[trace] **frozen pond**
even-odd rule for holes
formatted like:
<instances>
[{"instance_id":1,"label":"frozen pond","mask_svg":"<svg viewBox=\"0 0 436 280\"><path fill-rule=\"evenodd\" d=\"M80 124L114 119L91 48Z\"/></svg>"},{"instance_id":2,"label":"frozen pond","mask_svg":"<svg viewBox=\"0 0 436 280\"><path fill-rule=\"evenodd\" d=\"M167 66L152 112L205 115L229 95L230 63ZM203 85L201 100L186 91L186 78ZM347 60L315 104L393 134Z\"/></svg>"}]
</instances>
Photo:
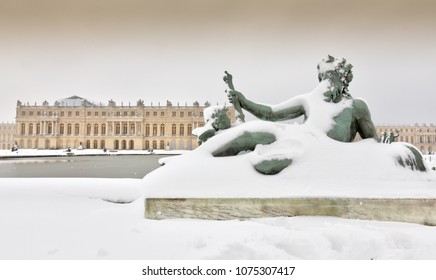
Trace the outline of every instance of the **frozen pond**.
<instances>
[{"instance_id":1,"label":"frozen pond","mask_svg":"<svg viewBox=\"0 0 436 280\"><path fill-rule=\"evenodd\" d=\"M84 156L62 157L39 157L35 158L3 159L0 160L0 177L6 178L7 177L27 178L65 177L100 178L142 178L148 173L160 166L158 160L164 157L168 157L168 155L119 155L115 156Z\"/></svg>"}]
</instances>

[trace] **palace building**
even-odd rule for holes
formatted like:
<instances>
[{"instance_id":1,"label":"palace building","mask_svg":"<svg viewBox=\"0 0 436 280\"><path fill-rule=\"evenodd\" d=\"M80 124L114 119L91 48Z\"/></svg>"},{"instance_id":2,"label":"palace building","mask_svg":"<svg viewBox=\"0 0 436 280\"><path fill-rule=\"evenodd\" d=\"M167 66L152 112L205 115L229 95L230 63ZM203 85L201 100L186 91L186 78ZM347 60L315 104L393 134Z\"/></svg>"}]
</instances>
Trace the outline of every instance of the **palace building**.
<instances>
[{"instance_id":1,"label":"palace building","mask_svg":"<svg viewBox=\"0 0 436 280\"><path fill-rule=\"evenodd\" d=\"M419 124L413 125L396 125L390 126L386 125L376 126L376 130L379 137L383 132L387 133L391 131L395 133L397 130L399 135L396 141L403 142L407 142L413 145L419 149L423 154L433 154L436 150L436 126L433 124L428 125L426 124L419 125Z\"/></svg>"},{"instance_id":2,"label":"palace building","mask_svg":"<svg viewBox=\"0 0 436 280\"><path fill-rule=\"evenodd\" d=\"M0 149L10 149L14 146L15 140L16 127L15 123L2 123L4 122L0 123Z\"/></svg>"},{"instance_id":3,"label":"palace building","mask_svg":"<svg viewBox=\"0 0 436 280\"><path fill-rule=\"evenodd\" d=\"M17 102L16 117L16 131L15 140L19 148L58 149L74 148L113 149L147 150L152 149L179 150L192 150L198 146L197 139L192 133L195 128L204 126L203 110L210 104L201 107L198 102L194 102L192 106L184 105L173 105L168 100L165 106L145 106L144 101L140 100L133 106L129 105L117 105L112 99L107 105L97 104L77 96L73 96L56 101L52 106L46 101L39 105L25 105L19 101ZM228 110L229 117L234 120L234 110Z\"/></svg>"}]
</instances>

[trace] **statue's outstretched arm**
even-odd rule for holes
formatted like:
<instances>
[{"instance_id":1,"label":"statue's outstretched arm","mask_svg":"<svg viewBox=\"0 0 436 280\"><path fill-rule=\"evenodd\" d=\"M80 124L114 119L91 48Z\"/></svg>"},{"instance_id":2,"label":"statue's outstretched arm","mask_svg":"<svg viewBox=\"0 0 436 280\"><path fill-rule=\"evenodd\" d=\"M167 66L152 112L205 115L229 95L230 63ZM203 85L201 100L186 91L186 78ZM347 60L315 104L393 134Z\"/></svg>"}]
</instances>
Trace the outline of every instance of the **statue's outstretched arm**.
<instances>
[{"instance_id":1,"label":"statue's outstretched arm","mask_svg":"<svg viewBox=\"0 0 436 280\"><path fill-rule=\"evenodd\" d=\"M260 119L271 121L277 121L288 120L293 119L305 115L305 111L302 104L298 98L292 99L288 101L278 105L272 106L264 104L256 103L252 101L247 99L242 93L235 91L230 91L230 102L232 102L232 97L235 96L237 97L240 103L241 107Z\"/></svg>"}]
</instances>

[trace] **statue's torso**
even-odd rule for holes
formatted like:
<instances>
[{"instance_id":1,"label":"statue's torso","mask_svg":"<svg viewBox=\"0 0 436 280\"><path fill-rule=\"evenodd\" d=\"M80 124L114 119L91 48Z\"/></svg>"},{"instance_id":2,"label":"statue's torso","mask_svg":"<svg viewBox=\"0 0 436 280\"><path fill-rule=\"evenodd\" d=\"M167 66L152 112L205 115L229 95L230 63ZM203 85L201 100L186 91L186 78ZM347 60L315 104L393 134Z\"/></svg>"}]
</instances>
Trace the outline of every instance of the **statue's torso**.
<instances>
[{"instance_id":1,"label":"statue's torso","mask_svg":"<svg viewBox=\"0 0 436 280\"><path fill-rule=\"evenodd\" d=\"M345 142L352 142L355 137L357 132L357 128L355 116L354 112L355 108L353 107L346 108L333 119L335 123L331 130L326 134L331 138L338 141Z\"/></svg>"}]
</instances>

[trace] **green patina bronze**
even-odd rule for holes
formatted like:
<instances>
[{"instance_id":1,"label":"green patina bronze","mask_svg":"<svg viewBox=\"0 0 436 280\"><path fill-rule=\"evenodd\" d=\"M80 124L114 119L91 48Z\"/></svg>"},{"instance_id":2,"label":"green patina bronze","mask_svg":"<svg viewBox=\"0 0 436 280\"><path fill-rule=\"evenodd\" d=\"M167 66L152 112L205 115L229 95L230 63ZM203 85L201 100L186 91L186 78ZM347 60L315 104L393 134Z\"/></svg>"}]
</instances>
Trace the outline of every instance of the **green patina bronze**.
<instances>
[{"instance_id":1,"label":"green patina bronze","mask_svg":"<svg viewBox=\"0 0 436 280\"><path fill-rule=\"evenodd\" d=\"M292 164L292 159L274 159L272 160L266 160L259 163L254 166L255 170L263 174L268 175L274 175L280 172L285 168Z\"/></svg>"},{"instance_id":2,"label":"green patina bronze","mask_svg":"<svg viewBox=\"0 0 436 280\"><path fill-rule=\"evenodd\" d=\"M231 127L231 121L228 115L227 116L228 108L224 107L224 108L215 110L211 117L210 121L213 128L205 131L200 135L198 136L199 140L199 144L201 144L207 141L207 140L215 135L217 131L227 129Z\"/></svg>"},{"instance_id":3,"label":"green patina bronze","mask_svg":"<svg viewBox=\"0 0 436 280\"><path fill-rule=\"evenodd\" d=\"M327 81L329 84L328 90L323 94L325 102L338 103L344 100L351 100L351 106L342 110L340 113L333 118L334 123L330 130L326 132L328 137L341 142L352 142L358 133L362 139L371 138L378 139L368 106L363 100L353 98L348 91L348 87L353 78L352 67L345 59L336 59L331 56L329 56L318 65L318 78L320 82ZM244 109L260 119L270 121L281 121L293 119L303 116L305 120L308 118L303 104L298 104L284 108L280 110L273 110L272 106L257 103L248 99L241 93L235 90L233 83L233 77L226 70L224 80L228 84L229 88L228 93L229 101L234 104L235 108L239 113L239 119L244 122L244 117L242 109ZM216 156L235 155L242 151L253 150L256 144L261 144L270 143L273 138L271 134L268 134L268 141L261 138L262 134L258 134L252 133L248 134L244 134L230 142L225 144L217 151L213 153ZM265 174L276 174L293 163L291 159L270 160L259 163L254 168L259 172ZM403 166L409 166L411 169L425 171L425 167L422 161L422 156L412 148L411 150L415 158L408 159L406 163L402 162ZM392 133L389 137L389 141L393 142L396 136ZM252 138L255 135L259 137Z\"/></svg>"},{"instance_id":4,"label":"green patina bronze","mask_svg":"<svg viewBox=\"0 0 436 280\"><path fill-rule=\"evenodd\" d=\"M261 144L265 145L270 144L276 141L275 135L265 132L244 132L243 134L232 141L227 143L222 146L217 150L212 153L214 157L233 156L237 155L241 152L246 151L252 151L255 149L256 145Z\"/></svg>"}]
</instances>

